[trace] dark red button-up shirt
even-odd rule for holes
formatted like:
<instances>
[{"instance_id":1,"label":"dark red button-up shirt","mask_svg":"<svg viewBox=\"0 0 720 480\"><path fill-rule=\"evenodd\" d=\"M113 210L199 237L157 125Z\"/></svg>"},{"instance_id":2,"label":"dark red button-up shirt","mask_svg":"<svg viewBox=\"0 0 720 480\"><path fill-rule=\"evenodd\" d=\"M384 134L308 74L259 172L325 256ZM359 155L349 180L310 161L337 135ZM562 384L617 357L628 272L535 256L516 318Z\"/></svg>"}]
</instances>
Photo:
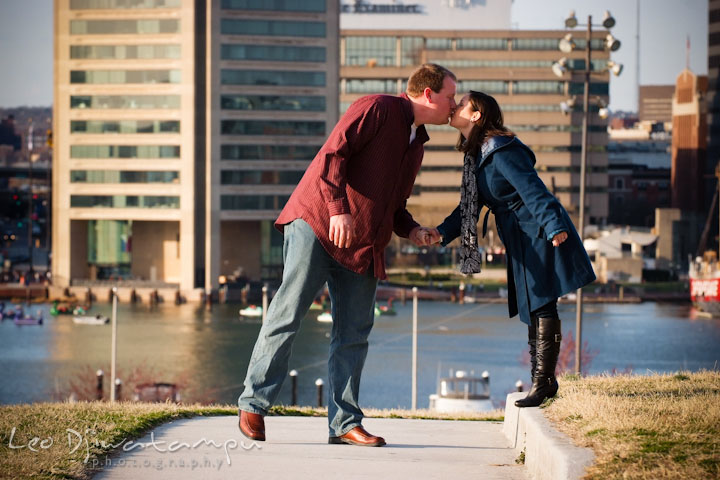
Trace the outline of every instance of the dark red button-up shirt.
<instances>
[{"instance_id":1,"label":"dark red button-up shirt","mask_svg":"<svg viewBox=\"0 0 720 480\"><path fill-rule=\"evenodd\" d=\"M305 220L312 228L323 247L340 264L357 273L366 273L372 264L375 277L386 279L384 251L394 231L397 235L407 238L412 229L418 225L405 207L421 164L424 151L423 145L429 138L424 127L419 125L414 141L409 143L411 127L414 117L411 102L406 95L401 96L377 95L366 96L353 103L342 117L310 165L275 223L278 229L298 218ZM329 238L329 216L348 213L352 215L355 235L351 247L342 249L335 246Z\"/></svg>"}]
</instances>

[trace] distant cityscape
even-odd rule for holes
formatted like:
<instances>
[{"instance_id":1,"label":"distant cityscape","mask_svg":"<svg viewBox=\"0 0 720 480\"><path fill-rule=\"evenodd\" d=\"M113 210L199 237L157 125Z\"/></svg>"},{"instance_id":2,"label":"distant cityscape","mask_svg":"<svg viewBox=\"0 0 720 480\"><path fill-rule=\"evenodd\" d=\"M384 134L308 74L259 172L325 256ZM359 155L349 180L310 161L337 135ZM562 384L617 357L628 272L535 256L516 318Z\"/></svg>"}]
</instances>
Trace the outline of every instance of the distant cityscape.
<instances>
[{"instance_id":1,"label":"distant cityscape","mask_svg":"<svg viewBox=\"0 0 720 480\"><path fill-rule=\"evenodd\" d=\"M55 103L53 107L0 109L0 223L2 264L6 282L33 268L30 277L63 289L125 280L149 287L177 289L193 299L240 278L264 281L277 280L282 270L282 237L271 224L338 118L353 101L367 93L400 94L413 67L425 62L441 63L458 74L458 95L472 88L495 95L505 112L505 122L538 155L536 168L544 182L577 220L582 129L582 73L570 70L559 77L551 68L559 56L579 71L584 69L584 47L561 55L557 44L567 31L457 30L449 26L397 31L382 26L388 15L398 18L417 12L376 9L377 29L353 28L355 11L330 0L273 2L228 0L209 1L203 12L188 0L144 0L131 9L123 0L55 0L56 69ZM615 112L605 119L597 112L609 103L610 50L602 47L608 31L597 29L592 42L593 56L586 197L586 245L601 281L676 278L687 274L689 259L719 247L715 169L720 155L720 100L717 96L720 38L709 36L709 76L698 76L688 70L678 72L676 85L640 85L638 112ZM453 128L444 126L428 128L431 138L408 207L419 222L435 226L457 205L462 167ZM432 248L423 253L400 238L389 246L391 266L452 264L455 249ZM502 262L502 249L495 231L481 241L482 250ZM498 25L509 25L510 0L491 11ZM418 9L452 8L418 0ZM710 15L710 31L719 30L720 19ZM483 9L482 1L467 8Z\"/></svg>"}]
</instances>

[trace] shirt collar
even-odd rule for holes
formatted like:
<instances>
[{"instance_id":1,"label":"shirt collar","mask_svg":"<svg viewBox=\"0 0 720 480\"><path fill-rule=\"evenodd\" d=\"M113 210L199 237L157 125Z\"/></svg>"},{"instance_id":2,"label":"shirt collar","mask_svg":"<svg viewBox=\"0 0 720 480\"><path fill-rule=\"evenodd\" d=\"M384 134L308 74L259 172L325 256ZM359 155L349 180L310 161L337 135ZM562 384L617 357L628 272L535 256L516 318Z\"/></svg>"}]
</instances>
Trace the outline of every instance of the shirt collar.
<instances>
[{"instance_id":1,"label":"shirt collar","mask_svg":"<svg viewBox=\"0 0 720 480\"><path fill-rule=\"evenodd\" d=\"M398 96L406 101L402 102L403 107L403 111L408 127L408 135L410 127L414 122L414 114L411 101L405 91ZM416 140L420 140L422 143L426 143L429 139L429 135L428 135L424 125L417 126L416 136Z\"/></svg>"}]
</instances>

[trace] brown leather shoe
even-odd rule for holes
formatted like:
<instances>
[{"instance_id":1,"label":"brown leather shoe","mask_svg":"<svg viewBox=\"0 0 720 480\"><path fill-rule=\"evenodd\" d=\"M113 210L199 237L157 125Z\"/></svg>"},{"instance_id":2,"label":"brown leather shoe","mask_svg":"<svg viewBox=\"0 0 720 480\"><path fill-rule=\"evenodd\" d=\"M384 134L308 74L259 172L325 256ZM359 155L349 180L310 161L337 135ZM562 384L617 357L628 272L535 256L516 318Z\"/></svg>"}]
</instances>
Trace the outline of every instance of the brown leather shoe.
<instances>
[{"instance_id":1,"label":"brown leather shoe","mask_svg":"<svg viewBox=\"0 0 720 480\"><path fill-rule=\"evenodd\" d=\"M362 426L359 426L354 428L345 434L337 437L335 436L330 436L328 442L330 444L349 444L358 446L379 447L386 445L385 440L381 437L375 436L367 432Z\"/></svg>"},{"instance_id":2,"label":"brown leather shoe","mask_svg":"<svg viewBox=\"0 0 720 480\"><path fill-rule=\"evenodd\" d=\"M258 441L265 441L265 429L263 416L258 414L248 412L240 410L239 413L239 429L244 436L250 439Z\"/></svg>"}]
</instances>

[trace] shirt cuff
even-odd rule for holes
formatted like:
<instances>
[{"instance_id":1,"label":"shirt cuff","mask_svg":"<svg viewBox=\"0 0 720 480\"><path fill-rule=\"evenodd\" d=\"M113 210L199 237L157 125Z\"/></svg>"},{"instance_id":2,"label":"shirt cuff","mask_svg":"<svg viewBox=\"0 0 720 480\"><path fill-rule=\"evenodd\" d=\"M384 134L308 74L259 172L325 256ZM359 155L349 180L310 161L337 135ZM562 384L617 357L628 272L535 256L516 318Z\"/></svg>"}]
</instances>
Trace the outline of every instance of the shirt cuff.
<instances>
[{"instance_id":1,"label":"shirt cuff","mask_svg":"<svg viewBox=\"0 0 720 480\"><path fill-rule=\"evenodd\" d=\"M340 199L334 200L327 202L328 210L330 216L345 214L351 214L349 204L346 198L342 198Z\"/></svg>"}]
</instances>

